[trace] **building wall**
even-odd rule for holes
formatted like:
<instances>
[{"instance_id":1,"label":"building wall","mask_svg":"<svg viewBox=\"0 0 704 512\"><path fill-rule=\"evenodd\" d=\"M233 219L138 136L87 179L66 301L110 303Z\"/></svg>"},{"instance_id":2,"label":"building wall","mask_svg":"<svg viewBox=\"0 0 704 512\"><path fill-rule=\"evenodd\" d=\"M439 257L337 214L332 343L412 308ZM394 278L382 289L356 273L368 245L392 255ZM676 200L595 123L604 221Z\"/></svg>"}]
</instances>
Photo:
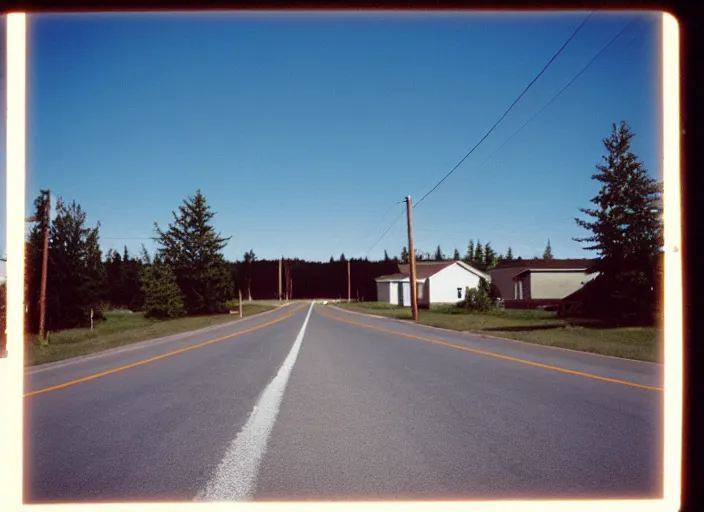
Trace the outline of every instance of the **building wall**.
<instances>
[{"instance_id":1,"label":"building wall","mask_svg":"<svg viewBox=\"0 0 704 512\"><path fill-rule=\"evenodd\" d=\"M377 294L377 302L393 303L390 291L394 283L390 282L376 282Z\"/></svg>"},{"instance_id":2,"label":"building wall","mask_svg":"<svg viewBox=\"0 0 704 512\"><path fill-rule=\"evenodd\" d=\"M582 282L587 280L588 276L582 271L532 271L530 282L530 296L523 298L542 299L559 299L564 297L573 293L582 287Z\"/></svg>"},{"instance_id":3,"label":"building wall","mask_svg":"<svg viewBox=\"0 0 704 512\"><path fill-rule=\"evenodd\" d=\"M429 291L430 287L429 279L425 279L427 280L423 283L418 283L418 306L428 307L430 304L430 295Z\"/></svg>"},{"instance_id":4,"label":"building wall","mask_svg":"<svg viewBox=\"0 0 704 512\"><path fill-rule=\"evenodd\" d=\"M403 306L409 307L410 309L411 305L411 282L407 281L398 284L403 287Z\"/></svg>"},{"instance_id":5,"label":"building wall","mask_svg":"<svg viewBox=\"0 0 704 512\"><path fill-rule=\"evenodd\" d=\"M457 265L451 265L429 278L429 292L430 304L447 303L456 303L464 299L464 295L466 287L473 288L478 288L480 277ZM458 298L458 287L460 290Z\"/></svg>"}]
</instances>

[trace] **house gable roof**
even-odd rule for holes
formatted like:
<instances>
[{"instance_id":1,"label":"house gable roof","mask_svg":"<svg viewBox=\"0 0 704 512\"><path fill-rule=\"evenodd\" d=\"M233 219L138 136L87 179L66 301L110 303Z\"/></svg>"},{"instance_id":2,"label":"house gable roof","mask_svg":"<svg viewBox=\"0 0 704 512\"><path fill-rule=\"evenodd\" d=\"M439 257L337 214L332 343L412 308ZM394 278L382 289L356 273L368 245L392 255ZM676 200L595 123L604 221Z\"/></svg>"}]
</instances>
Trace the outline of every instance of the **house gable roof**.
<instances>
[{"instance_id":1,"label":"house gable roof","mask_svg":"<svg viewBox=\"0 0 704 512\"><path fill-rule=\"evenodd\" d=\"M425 280L435 275L456 263L465 270L491 281L491 276L461 261L456 261L422 261L416 262L416 279L420 281ZM390 275L377 277L375 280L378 282L387 281L400 281L409 278L410 270L410 264L399 264L399 273Z\"/></svg>"}]
</instances>

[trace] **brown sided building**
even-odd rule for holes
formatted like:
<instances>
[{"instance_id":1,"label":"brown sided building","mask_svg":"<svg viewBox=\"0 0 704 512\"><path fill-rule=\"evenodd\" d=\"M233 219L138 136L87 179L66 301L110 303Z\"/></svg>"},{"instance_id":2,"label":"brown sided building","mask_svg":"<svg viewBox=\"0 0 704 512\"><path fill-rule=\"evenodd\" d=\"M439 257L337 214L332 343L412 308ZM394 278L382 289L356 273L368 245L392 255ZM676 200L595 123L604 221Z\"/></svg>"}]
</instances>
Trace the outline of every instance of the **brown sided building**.
<instances>
[{"instance_id":1,"label":"brown sided building","mask_svg":"<svg viewBox=\"0 0 704 512\"><path fill-rule=\"evenodd\" d=\"M504 300L506 307L511 308L530 308L557 305L566 297L578 290L589 280L596 276L587 274L588 269L597 261L592 259L559 259L547 260L537 259L535 260L521 260L503 261L495 268L487 272L491 277L491 285L496 296Z\"/></svg>"}]
</instances>

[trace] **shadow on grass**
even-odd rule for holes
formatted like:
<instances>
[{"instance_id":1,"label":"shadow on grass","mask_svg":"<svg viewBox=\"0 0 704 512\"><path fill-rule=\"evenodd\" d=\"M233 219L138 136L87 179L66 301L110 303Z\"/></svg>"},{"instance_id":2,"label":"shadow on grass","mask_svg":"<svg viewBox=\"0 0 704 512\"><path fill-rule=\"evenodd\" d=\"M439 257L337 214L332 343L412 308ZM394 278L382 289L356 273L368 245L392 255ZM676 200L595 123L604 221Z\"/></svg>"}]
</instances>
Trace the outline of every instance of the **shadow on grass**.
<instances>
[{"instance_id":1,"label":"shadow on grass","mask_svg":"<svg viewBox=\"0 0 704 512\"><path fill-rule=\"evenodd\" d=\"M562 329L569 326L567 324L561 323L557 323L555 324L529 325L509 326L505 326L489 327L480 329L481 331L502 332L523 332L530 331L549 330Z\"/></svg>"}]
</instances>

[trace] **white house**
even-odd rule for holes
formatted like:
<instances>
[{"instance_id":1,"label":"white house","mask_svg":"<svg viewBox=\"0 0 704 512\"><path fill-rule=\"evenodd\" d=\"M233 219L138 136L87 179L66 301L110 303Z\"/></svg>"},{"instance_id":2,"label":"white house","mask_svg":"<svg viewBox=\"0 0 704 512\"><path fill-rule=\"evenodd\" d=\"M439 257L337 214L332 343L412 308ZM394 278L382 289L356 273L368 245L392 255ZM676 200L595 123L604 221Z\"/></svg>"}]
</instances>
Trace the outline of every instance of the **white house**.
<instances>
[{"instance_id":1,"label":"white house","mask_svg":"<svg viewBox=\"0 0 704 512\"><path fill-rule=\"evenodd\" d=\"M416 261L416 280L418 288L418 305L427 307L431 304L456 303L464 299L465 289L478 287L481 278L486 279L487 283L491 283L491 276L461 261ZM410 307L411 303L409 264L399 265L399 273L376 278L377 294L377 300L381 302Z\"/></svg>"}]
</instances>

